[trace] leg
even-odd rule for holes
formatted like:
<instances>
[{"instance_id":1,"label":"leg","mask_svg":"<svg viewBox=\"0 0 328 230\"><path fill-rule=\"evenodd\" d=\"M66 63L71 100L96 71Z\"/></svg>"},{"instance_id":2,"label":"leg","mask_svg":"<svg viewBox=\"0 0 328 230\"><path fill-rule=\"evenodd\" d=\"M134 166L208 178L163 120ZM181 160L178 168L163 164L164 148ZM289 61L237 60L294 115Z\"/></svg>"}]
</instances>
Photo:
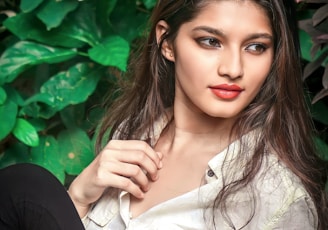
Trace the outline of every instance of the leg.
<instances>
[{"instance_id":1,"label":"leg","mask_svg":"<svg viewBox=\"0 0 328 230\"><path fill-rule=\"evenodd\" d=\"M4 169L0 170L0 182L1 186L0 193L0 229L17 230L15 229L28 230L79 230L84 229L76 210L65 189L59 181L48 171L38 166L30 164L17 164L19 165L10 166Z\"/></svg>"}]
</instances>

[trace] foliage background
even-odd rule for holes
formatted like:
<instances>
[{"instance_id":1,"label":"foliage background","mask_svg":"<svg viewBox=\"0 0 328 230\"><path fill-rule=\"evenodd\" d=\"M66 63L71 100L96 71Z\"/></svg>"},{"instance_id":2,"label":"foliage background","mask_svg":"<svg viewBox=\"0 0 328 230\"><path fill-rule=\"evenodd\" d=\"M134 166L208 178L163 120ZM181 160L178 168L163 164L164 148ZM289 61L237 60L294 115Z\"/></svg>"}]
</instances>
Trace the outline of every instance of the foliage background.
<instances>
[{"instance_id":1,"label":"foliage background","mask_svg":"<svg viewBox=\"0 0 328 230\"><path fill-rule=\"evenodd\" d=\"M21 162L29 162L41 165L51 171L63 184L67 183L94 159L93 148L97 123L104 112L102 104L105 95L111 92L115 95L117 81L125 75L129 54L137 48L136 41L142 39L146 27L146 23L152 8L155 4L155 0L86 0L82 1L74 0L5 0L0 3L0 149L0 168ZM300 33L304 70L305 93L309 99L309 105L318 133L316 139L322 157L328 161L328 106L327 102L328 88L328 0L309 0L298 2L298 15L300 23Z\"/></svg>"}]
</instances>

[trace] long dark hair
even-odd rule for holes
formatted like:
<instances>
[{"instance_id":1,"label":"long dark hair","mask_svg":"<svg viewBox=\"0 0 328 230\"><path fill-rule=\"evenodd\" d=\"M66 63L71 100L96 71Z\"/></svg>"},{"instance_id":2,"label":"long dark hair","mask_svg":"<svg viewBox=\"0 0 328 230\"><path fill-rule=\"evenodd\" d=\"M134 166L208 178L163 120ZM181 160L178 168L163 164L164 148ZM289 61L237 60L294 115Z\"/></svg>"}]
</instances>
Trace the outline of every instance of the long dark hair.
<instances>
[{"instance_id":1,"label":"long dark hair","mask_svg":"<svg viewBox=\"0 0 328 230\"><path fill-rule=\"evenodd\" d=\"M319 229L325 229L327 222L327 199L324 189L327 178L327 169L323 161L317 156L313 140L313 126L305 104L301 74L300 53L294 4L293 0L260 0L254 2L263 8L271 22L272 30L274 34L274 61L270 72L260 92L251 104L241 113L232 130L232 134L239 137L253 129L260 128L261 132L256 141L255 151L248 155L242 154L247 161L242 178L237 181L225 182L215 201L214 208L219 208L229 223L229 216L226 211L226 203L230 194L241 189L252 181L260 169L266 149L274 152L278 157L292 172L298 176L315 203L319 219ZM193 19L210 0L159 0L153 11L148 38L139 56L132 60L128 74L130 83L122 88L122 94L109 109L107 114L103 119L97 144L97 151L101 150L101 141L109 128L112 130L110 139L114 132L119 130L119 139L139 138L142 133L151 133L154 122L160 116L165 113L165 109L172 106L175 94L174 83L175 70L174 63L168 61L161 55L161 48L163 41L173 42L176 37L181 25ZM163 35L158 45L155 32L156 24L161 20L165 20L169 26L169 30Z\"/></svg>"}]
</instances>

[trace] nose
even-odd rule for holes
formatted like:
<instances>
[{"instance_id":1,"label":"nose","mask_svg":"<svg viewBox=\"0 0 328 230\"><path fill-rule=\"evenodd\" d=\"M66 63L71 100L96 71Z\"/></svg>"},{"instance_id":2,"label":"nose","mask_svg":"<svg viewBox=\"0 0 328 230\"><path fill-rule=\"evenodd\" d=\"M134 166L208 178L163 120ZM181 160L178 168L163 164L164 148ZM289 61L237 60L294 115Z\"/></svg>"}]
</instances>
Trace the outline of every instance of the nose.
<instances>
[{"instance_id":1,"label":"nose","mask_svg":"<svg viewBox=\"0 0 328 230\"><path fill-rule=\"evenodd\" d=\"M218 64L218 75L222 77L227 77L231 79L235 79L239 78L243 76L243 64L241 55L241 51L238 49L225 49L227 50L222 50Z\"/></svg>"}]
</instances>

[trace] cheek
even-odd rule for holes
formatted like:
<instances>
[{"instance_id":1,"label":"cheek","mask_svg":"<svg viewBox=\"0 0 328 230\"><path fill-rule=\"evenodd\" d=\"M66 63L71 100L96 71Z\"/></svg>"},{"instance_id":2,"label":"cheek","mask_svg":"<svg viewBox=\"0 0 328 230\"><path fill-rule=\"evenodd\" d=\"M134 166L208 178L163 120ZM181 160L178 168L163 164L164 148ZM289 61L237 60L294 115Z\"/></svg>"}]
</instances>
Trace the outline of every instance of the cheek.
<instances>
[{"instance_id":1,"label":"cheek","mask_svg":"<svg viewBox=\"0 0 328 230\"><path fill-rule=\"evenodd\" d=\"M194 54L186 55L186 53L181 54L183 55L177 56L175 64L176 74L177 80L191 84L200 84L206 75L205 72L206 68L200 60L202 60L197 57L196 58Z\"/></svg>"},{"instance_id":2,"label":"cheek","mask_svg":"<svg viewBox=\"0 0 328 230\"><path fill-rule=\"evenodd\" d=\"M269 57L261 59L251 63L250 66L252 66L251 71L251 76L254 76L254 78L249 79L249 83L253 85L256 89L261 87L268 76L270 72L272 65L273 60L271 54Z\"/></svg>"}]
</instances>

